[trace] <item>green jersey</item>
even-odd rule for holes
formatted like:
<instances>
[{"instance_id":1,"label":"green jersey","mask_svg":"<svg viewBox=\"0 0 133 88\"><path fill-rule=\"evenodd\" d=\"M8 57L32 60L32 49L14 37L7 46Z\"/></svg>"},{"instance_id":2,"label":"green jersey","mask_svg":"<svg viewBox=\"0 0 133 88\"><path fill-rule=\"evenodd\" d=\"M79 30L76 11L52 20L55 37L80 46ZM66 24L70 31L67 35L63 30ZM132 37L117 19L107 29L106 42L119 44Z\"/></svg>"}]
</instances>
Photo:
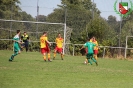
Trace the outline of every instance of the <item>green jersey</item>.
<instances>
[{"instance_id":1,"label":"green jersey","mask_svg":"<svg viewBox=\"0 0 133 88\"><path fill-rule=\"evenodd\" d=\"M15 35L13 39L14 40L15 40L13 47L14 45L14 51L19 51L20 49L18 41L20 40L19 37L19 35Z\"/></svg>"},{"instance_id":2,"label":"green jersey","mask_svg":"<svg viewBox=\"0 0 133 88\"><path fill-rule=\"evenodd\" d=\"M95 46L97 45L91 42L87 42L84 44L85 48L86 46L89 54L95 53L92 51L94 50L94 46Z\"/></svg>"}]
</instances>

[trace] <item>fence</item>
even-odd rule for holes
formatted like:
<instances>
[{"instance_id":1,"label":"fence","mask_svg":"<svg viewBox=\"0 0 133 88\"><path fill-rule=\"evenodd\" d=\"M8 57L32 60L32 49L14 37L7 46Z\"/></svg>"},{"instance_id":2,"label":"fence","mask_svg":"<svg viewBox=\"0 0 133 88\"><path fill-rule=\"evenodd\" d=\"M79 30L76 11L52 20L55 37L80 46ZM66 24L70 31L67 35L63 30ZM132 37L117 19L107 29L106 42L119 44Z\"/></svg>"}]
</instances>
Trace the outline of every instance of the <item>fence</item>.
<instances>
[{"instance_id":1,"label":"fence","mask_svg":"<svg viewBox=\"0 0 133 88\"><path fill-rule=\"evenodd\" d=\"M99 52L98 56L104 58L126 58L128 57L128 54L130 50L133 50L133 48L123 47L119 47L105 46L99 46L100 50L99 48ZM74 56L85 55L85 51L84 50L82 51L79 50L83 44L78 44L66 43L65 47L66 46L65 54ZM39 41L30 41L29 51L33 52L34 51L38 51L36 52L40 51L39 43L40 45ZM0 41L4 41L3 44L0 45L0 49L8 49L9 46L8 45L10 40L11 43L12 39L0 39ZM50 47L51 49L51 51L53 51L55 46L55 42L51 42L52 46ZM36 44L38 44L38 46L33 46ZM71 47L73 49L70 49L70 45ZM12 46L9 48L12 49Z\"/></svg>"},{"instance_id":2,"label":"fence","mask_svg":"<svg viewBox=\"0 0 133 88\"><path fill-rule=\"evenodd\" d=\"M106 46L99 46L99 56L103 58L107 57L110 58L127 58L130 50L133 50L133 48L122 47L118 47ZM73 46L73 50L72 55L75 56L76 55L75 51L75 47L76 49L78 46L78 49L80 49L79 46L80 47L84 45L82 44L72 44ZM85 53L86 52L81 53L84 55ZM130 57L131 57L131 56L130 55Z\"/></svg>"}]
</instances>

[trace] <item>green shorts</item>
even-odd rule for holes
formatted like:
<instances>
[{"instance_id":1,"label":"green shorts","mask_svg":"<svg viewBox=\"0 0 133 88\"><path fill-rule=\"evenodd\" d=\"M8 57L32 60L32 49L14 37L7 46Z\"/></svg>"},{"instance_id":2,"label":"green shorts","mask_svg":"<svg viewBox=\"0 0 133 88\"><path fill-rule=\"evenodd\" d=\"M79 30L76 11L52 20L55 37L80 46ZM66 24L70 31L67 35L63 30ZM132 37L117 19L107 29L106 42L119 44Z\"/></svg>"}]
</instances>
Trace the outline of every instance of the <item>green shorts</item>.
<instances>
[{"instance_id":1,"label":"green shorts","mask_svg":"<svg viewBox=\"0 0 133 88\"><path fill-rule=\"evenodd\" d=\"M16 52L20 51L20 49L19 45L14 45L14 52Z\"/></svg>"},{"instance_id":2,"label":"green shorts","mask_svg":"<svg viewBox=\"0 0 133 88\"><path fill-rule=\"evenodd\" d=\"M92 59L94 55L94 53L88 53L86 56L87 59Z\"/></svg>"}]
</instances>

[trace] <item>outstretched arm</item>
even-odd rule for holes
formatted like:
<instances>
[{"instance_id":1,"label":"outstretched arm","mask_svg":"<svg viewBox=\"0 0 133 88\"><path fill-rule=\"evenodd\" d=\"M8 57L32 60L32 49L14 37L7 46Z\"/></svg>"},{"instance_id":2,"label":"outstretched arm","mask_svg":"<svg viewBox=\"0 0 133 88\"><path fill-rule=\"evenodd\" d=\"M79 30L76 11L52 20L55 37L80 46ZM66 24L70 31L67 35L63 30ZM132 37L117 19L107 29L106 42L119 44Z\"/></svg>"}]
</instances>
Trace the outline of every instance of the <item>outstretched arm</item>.
<instances>
[{"instance_id":1,"label":"outstretched arm","mask_svg":"<svg viewBox=\"0 0 133 88\"><path fill-rule=\"evenodd\" d=\"M83 50L81 49L85 48L84 44L79 50Z\"/></svg>"},{"instance_id":2,"label":"outstretched arm","mask_svg":"<svg viewBox=\"0 0 133 88\"><path fill-rule=\"evenodd\" d=\"M51 43L47 40L46 41L51 47Z\"/></svg>"},{"instance_id":3,"label":"outstretched arm","mask_svg":"<svg viewBox=\"0 0 133 88\"><path fill-rule=\"evenodd\" d=\"M14 42L17 42L21 44L22 43L21 40L17 40L13 39Z\"/></svg>"}]
</instances>

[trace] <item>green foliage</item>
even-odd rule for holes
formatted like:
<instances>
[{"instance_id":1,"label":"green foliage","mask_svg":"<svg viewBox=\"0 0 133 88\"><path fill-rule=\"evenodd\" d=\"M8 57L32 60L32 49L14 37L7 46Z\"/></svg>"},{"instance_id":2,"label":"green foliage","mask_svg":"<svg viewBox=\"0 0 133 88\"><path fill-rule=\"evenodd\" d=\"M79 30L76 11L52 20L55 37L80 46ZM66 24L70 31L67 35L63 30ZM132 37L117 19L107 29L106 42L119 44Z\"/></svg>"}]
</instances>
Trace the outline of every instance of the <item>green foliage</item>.
<instances>
[{"instance_id":1,"label":"green foliage","mask_svg":"<svg viewBox=\"0 0 133 88\"><path fill-rule=\"evenodd\" d=\"M3 18L10 19L11 15L10 17L11 13L13 18L15 16L17 15L19 10L21 10L19 6L16 4L20 4L19 0L1 0L0 7L0 18L3 19Z\"/></svg>"},{"instance_id":2,"label":"green foliage","mask_svg":"<svg viewBox=\"0 0 133 88\"><path fill-rule=\"evenodd\" d=\"M125 46L125 42L126 36L133 36L133 23L132 25L133 21L133 11L131 15L130 13L130 18L129 16L125 22L125 24L123 24L121 36L122 35L121 37L122 39L121 43L122 41L123 45L124 46ZM130 43L132 40L129 40ZM131 46L131 44L128 45Z\"/></svg>"},{"instance_id":3,"label":"green foliage","mask_svg":"<svg viewBox=\"0 0 133 88\"><path fill-rule=\"evenodd\" d=\"M49 14L46 19L47 22L58 23L64 23L65 21L65 9L61 8L57 9L55 9L53 13Z\"/></svg>"},{"instance_id":4,"label":"green foliage","mask_svg":"<svg viewBox=\"0 0 133 88\"><path fill-rule=\"evenodd\" d=\"M41 22L45 22L46 20L46 16L42 15L39 15L35 18L37 19L38 17L38 21Z\"/></svg>"}]
</instances>

